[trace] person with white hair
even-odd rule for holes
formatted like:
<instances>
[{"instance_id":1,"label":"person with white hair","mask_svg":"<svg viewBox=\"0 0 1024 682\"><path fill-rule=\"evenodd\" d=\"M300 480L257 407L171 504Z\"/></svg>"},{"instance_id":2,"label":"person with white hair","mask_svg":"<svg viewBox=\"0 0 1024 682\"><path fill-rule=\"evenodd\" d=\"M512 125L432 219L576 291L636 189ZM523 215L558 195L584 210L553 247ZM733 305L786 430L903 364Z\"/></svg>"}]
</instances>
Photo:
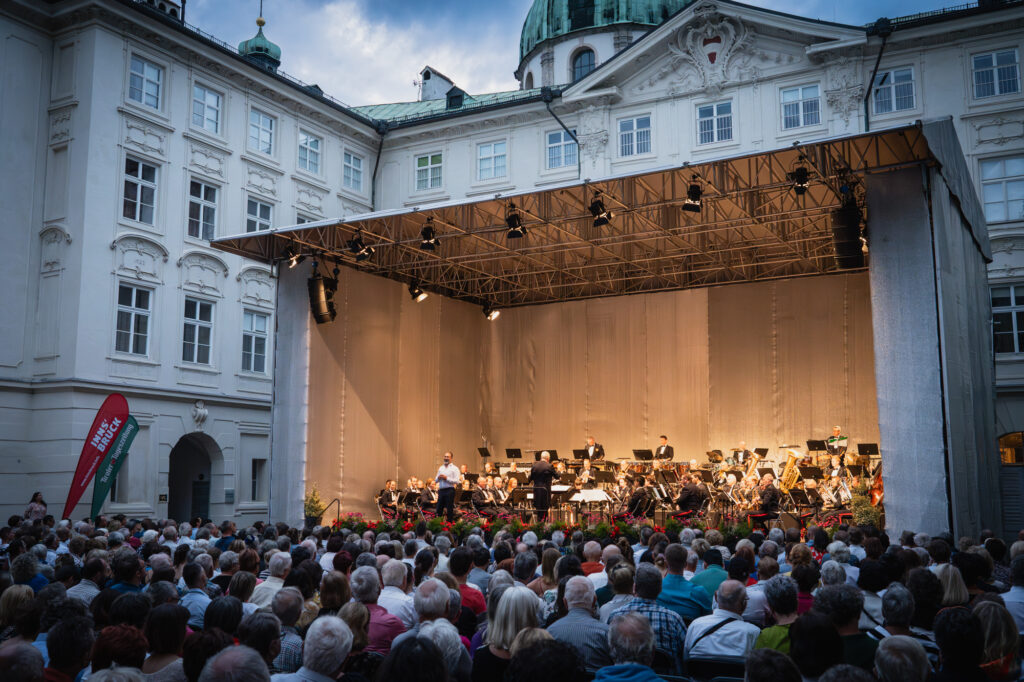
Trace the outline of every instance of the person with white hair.
<instances>
[{"instance_id":1,"label":"person with white hair","mask_svg":"<svg viewBox=\"0 0 1024 682\"><path fill-rule=\"evenodd\" d=\"M659 682L661 678L651 669L655 645L655 634L648 619L639 613L629 612L615 615L609 624L608 641L610 654L613 660L613 665L600 668L595 677L595 682L618 682L622 681L635 682Z\"/></svg>"},{"instance_id":2,"label":"person with white hair","mask_svg":"<svg viewBox=\"0 0 1024 682\"><path fill-rule=\"evenodd\" d=\"M448 570L448 555L452 547L452 543L450 538L444 535L439 535L434 540L434 546L438 551L437 564L435 568L435 572L443 572Z\"/></svg>"},{"instance_id":3,"label":"person with white hair","mask_svg":"<svg viewBox=\"0 0 1024 682\"><path fill-rule=\"evenodd\" d=\"M835 561L843 567L847 582L856 586L859 575L859 568L850 564L851 555L849 547L844 542L838 541L834 541L827 546L827 552L829 555L829 559Z\"/></svg>"},{"instance_id":4,"label":"person with white hair","mask_svg":"<svg viewBox=\"0 0 1024 682\"><path fill-rule=\"evenodd\" d=\"M408 573L405 563L396 559L389 559L382 568L381 573L383 587L378 598L377 603L392 615L398 617L407 630L418 623L413 597L405 592L408 588Z\"/></svg>"},{"instance_id":5,"label":"person with white hair","mask_svg":"<svg viewBox=\"0 0 1024 682\"><path fill-rule=\"evenodd\" d=\"M391 644L392 648L396 647L407 638L419 636L420 630L423 625L435 621L447 621L451 608L451 593L446 585L441 580L434 578L428 578L416 588L413 597L413 602L418 618L418 622L404 633L397 636ZM466 648L462 645L460 661L456 668L460 673L456 679L468 679L472 668L472 661ZM461 608L461 597L457 590L453 590L454 594L459 595L459 604Z\"/></svg>"},{"instance_id":6,"label":"person with white hair","mask_svg":"<svg viewBox=\"0 0 1024 682\"><path fill-rule=\"evenodd\" d=\"M753 648L761 630L755 625L743 621L742 616L747 604L747 598L744 585L736 580L729 579L722 582L715 594L716 607L710 615L698 618L692 622L686 634L685 652L686 658L714 658L724 656L744 656Z\"/></svg>"},{"instance_id":7,"label":"person with white hair","mask_svg":"<svg viewBox=\"0 0 1024 682\"><path fill-rule=\"evenodd\" d=\"M268 567L269 575L266 580L256 586L250 599L250 603L256 604L258 608L264 608L270 605L275 594L283 588L285 579L291 570L292 560L290 554L279 552L271 557Z\"/></svg>"},{"instance_id":8,"label":"person with white hair","mask_svg":"<svg viewBox=\"0 0 1024 682\"><path fill-rule=\"evenodd\" d=\"M480 646L476 651L473 659L472 680L503 680L511 658L510 649L517 634L523 629L538 627L538 599L535 593L527 587L517 585L507 589L501 596L492 621L489 622L484 645Z\"/></svg>"},{"instance_id":9,"label":"person with white hair","mask_svg":"<svg viewBox=\"0 0 1024 682\"><path fill-rule=\"evenodd\" d=\"M926 652L921 643L912 637L901 635L895 635L884 639L880 642L874 658L874 671L879 682L924 682L931 673L931 669Z\"/></svg>"},{"instance_id":10,"label":"person with white hair","mask_svg":"<svg viewBox=\"0 0 1024 682\"><path fill-rule=\"evenodd\" d=\"M822 586L841 584L848 583L845 567L838 562L831 559L822 563L820 574Z\"/></svg>"},{"instance_id":11,"label":"person with white hair","mask_svg":"<svg viewBox=\"0 0 1024 682\"><path fill-rule=\"evenodd\" d=\"M612 663L608 645L608 625L596 618L597 603L595 591L592 583L583 576L573 576L565 585L564 600L568 613L548 627L548 632L556 639L576 648L587 668L598 669Z\"/></svg>"},{"instance_id":12,"label":"person with white hair","mask_svg":"<svg viewBox=\"0 0 1024 682\"><path fill-rule=\"evenodd\" d=\"M339 679L342 668L351 650L353 642L353 633L343 620L335 616L325 616L315 620L307 632L302 655L302 665L296 672L276 674L271 679L275 682L325 682Z\"/></svg>"},{"instance_id":13,"label":"person with white hair","mask_svg":"<svg viewBox=\"0 0 1024 682\"><path fill-rule=\"evenodd\" d=\"M431 641L439 648L449 672L449 680L470 680L472 665L464 645L457 629L453 624L444 619L435 619L421 624L417 637Z\"/></svg>"},{"instance_id":14,"label":"person with white hair","mask_svg":"<svg viewBox=\"0 0 1024 682\"><path fill-rule=\"evenodd\" d=\"M257 651L247 646L241 645L226 648L208 660L204 666L197 681L201 682L270 682L271 678L266 663Z\"/></svg>"},{"instance_id":15,"label":"person with white hair","mask_svg":"<svg viewBox=\"0 0 1024 682\"><path fill-rule=\"evenodd\" d=\"M353 571L350 578L350 586L353 599L365 605L370 614L367 651L376 652L386 655L390 652L393 640L407 630L400 619L390 613L377 603L381 590L378 574L375 568L368 566L360 566Z\"/></svg>"}]
</instances>

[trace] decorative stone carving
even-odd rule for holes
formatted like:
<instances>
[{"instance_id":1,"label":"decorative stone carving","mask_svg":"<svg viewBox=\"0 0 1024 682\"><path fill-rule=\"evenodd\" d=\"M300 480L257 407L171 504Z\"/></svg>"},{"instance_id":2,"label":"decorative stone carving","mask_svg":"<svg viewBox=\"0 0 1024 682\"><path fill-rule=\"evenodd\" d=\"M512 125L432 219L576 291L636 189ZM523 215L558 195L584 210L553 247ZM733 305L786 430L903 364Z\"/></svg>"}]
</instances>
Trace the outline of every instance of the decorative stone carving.
<instances>
[{"instance_id":1,"label":"decorative stone carving","mask_svg":"<svg viewBox=\"0 0 1024 682\"><path fill-rule=\"evenodd\" d=\"M253 165L247 165L247 187L265 195L277 197L277 177L275 174Z\"/></svg>"},{"instance_id":2,"label":"decorative stone carving","mask_svg":"<svg viewBox=\"0 0 1024 682\"><path fill-rule=\"evenodd\" d=\"M205 406L205 402L202 400L196 400L191 410L191 414L196 428L201 431L208 416L208 410Z\"/></svg>"},{"instance_id":3,"label":"decorative stone carving","mask_svg":"<svg viewBox=\"0 0 1024 682\"><path fill-rule=\"evenodd\" d=\"M63 266L63 254L66 247L72 241L69 233L60 226L54 225L44 229L40 234L41 246L41 272L45 273L60 270Z\"/></svg>"},{"instance_id":4,"label":"decorative stone carving","mask_svg":"<svg viewBox=\"0 0 1024 682\"><path fill-rule=\"evenodd\" d=\"M971 125L975 128L978 144L989 144L1001 146L1024 137L1024 119L1017 117L1011 117L1000 115L995 117L973 121Z\"/></svg>"},{"instance_id":5,"label":"decorative stone carving","mask_svg":"<svg viewBox=\"0 0 1024 682\"><path fill-rule=\"evenodd\" d=\"M323 201L325 196L324 192L304 183L296 183L296 204L301 207L309 211L322 215L323 213Z\"/></svg>"},{"instance_id":6,"label":"decorative stone carving","mask_svg":"<svg viewBox=\"0 0 1024 682\"><path fill-rule=\"evenodd\" d=\"M137 279L155 282L161 282L161 264L168 260L168 252L162 245L150 239L138 235L130 234L120 236L111 243L111 249L116 251L116 273L132 276Z\"/></svg>"},{"instance_id":7,"label":"decorative stone carving","mask_svg":"<svg viewBox=\"0 0 1024 682\"><path fill-rule=\"evenodd\" d=\"M544 51L541 55L540 64L541 62L541 77L543 86L551 86L555 84L554 69L554 51L549 49Z\"/></svg>"},{"instance_id":8,"label":"decorative stone carving","mask_svg":"<svg viewBox=\"0 0 1024 682\"><path fill-rule=\"evenodd\" d=\"M177 265L182 269L181 282L183 287L203 293L220 295L219 277L228 277L228 266L218 258L209 254L197 251L193 251L185 254L177 261Z\"/></svg>"},{"instance_id":9,"label":"decorative stone carving","mask_svg":"<svg viewBox=\"0 0 1024 682\"><path fill-rule=\"evenodd\" d=\"M274 284L271 274L268 270L257 267L247 267L240 272L236 279L241 285L241 302L267 308L273 307Z\"/></svg>"},{"instance_id":10,"label":"decorative stone carving","mask_svg":"<svg viewBox=\"0 0 1024 682\"><path fill-rule=\"evenodd\" d=\"M607 115L607 108L590 105L579 113L579 124L577 137L580 145L580 153L594 165L604 156L610 135L606 125Z\"/></svg>"},{"instance_id":11,"label":"decorative stone carving","mask_svg":"<svg viewBox=\"0 0 1024 682\"><path fill-rule=\"evenodd\" d=\"M72 115L75 105L71 104L54 110L50 112L50 127L49 144L55 144L65 142L70 138L72 119Z\"/></svg>"},{"instance_id":12,"label":"decorative stone carving","mask_svg":"<svg viewBox=\"0 0 1024 682\"><path fill-rule=\"evenodd\" d=\"M851 118L861 105L864 95L864 86L857 74L858 67L856 62L844 56L826 66L826 79L827 87L825 91L826 99L829 107L843 119L845 125L849 125Z\"/></svg>"},{"instance_id":13,"label":"decorative stone carving","mask_svg":"<svg viewBox=\"0 0 1024 682\"><path fill-rule=\"evenodd\" d=\"M1017 236L1015 237L997 238L992 240L991 245L991 251L993 255L1000 253L1012 254L1016 251L1024 250L1024 236Z\"/></svg>"},{"instance_id":14,"label":"decorative stone carving","mask_svg":"<svg viewBox=\"0 0 1024 682\"><path fill-rule=\"evenodd\" d=\"M616 32L613 38L613 48L616 54L617 53L629 46L632 42L632 34L627 31L625 32Z\"/></svg>"},{"instance_id":15,"label":"decorative stone carving","mask_svg":"<svg viewBox=\"0 0 1024 682\"><path fill-rule=\"evenodd\" d=\"M189 151L189 162L191 166L199 170L208 174L224 178L225 155L209 146L194 142L190 142Z\"/></svg>"},{"instance_id":16,"label":"decorative stone carving","mask_svg":"<svg viewBox=\"0 0 1024 682\"><path fill-rule=\"evenodd\" d=\"M165 131L142 120L131 117L125 117L125 144L145 152L154 153L165 155L166 135Z\"/></svg>"}]
</instances>

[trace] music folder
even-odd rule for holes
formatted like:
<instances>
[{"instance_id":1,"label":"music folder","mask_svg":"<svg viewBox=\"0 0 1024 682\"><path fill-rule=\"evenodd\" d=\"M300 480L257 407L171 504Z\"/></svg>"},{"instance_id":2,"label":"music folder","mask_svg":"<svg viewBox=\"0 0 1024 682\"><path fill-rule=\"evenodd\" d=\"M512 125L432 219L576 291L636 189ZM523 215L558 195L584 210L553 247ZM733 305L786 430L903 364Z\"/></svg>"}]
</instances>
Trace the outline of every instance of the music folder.
<instances>
[{"instance_id":1,"label":"music folder","mask_svg":"<svg viewBox=\"0 0 1024 682\"><path fill-rule=\"evenodd\" d=\"M481 457L488 458L492 456L488 448L484 447L478 447L477 450Z\"/></svg>"},{"instance_id":2,"label":"music folder","mask_svg":"<svg viewBox=\"0 0 1024 682\"><path fill-rule=\"evenodd\" d=\"M632 452L635 460L642 460L646 461L653 460L654 457L652 449L633 449Z\"/></svg>"},{"instance_id":3,"label":"music folder","mask_svg":"<svg viewBox=\"0 0 1024 682\"><path fill-rule=\"evenodd\" d=\"M824 440L806 440L807 450L810 452L822 452L827 450L826 444Z\"/></svg>"},{"instance_id":4,"label":"music folder","mask_svg":"<svg viewBox=\"0 0 1024 682\"><path fill-rule=\"evenodd\" d=\"M522 453L521 449L517 448L505 448L506 457L509 459L518 459L522 458Z\"/></svg>"},{"instance_id":5,"label":"music folder","mask_svg":"<svg viewBox=\"0 0 1024 682\"><path fill-rule=\"evenodd\" d=\"M584 449L573 449L572 451L574 459L579 460L587 459L589 457L588 450Z\"/></svg>"},{"instance_id":6,"label":"music folder","mask_svg":"<svg viewBox=\"0 0 1024 682\"><path fill-rule=\"evenodd\" d=\"M863 456L879 456L879 448L877 443L862 443L858 445L858 455Z\"/></svg>"}]
</instances>

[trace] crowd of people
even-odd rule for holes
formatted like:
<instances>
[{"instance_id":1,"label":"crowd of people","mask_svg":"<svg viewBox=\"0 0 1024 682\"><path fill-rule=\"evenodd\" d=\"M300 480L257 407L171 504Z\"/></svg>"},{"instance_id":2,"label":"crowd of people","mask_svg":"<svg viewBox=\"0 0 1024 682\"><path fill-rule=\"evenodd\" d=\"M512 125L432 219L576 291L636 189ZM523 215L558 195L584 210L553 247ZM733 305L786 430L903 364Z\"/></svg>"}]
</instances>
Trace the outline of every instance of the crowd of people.
<instances>
[{"instance_id":1,"label":"crowd of people","mask_svg":"<svg viewBox=\"0 0 1024 682\"><path fill-rule=\"evenodd\" d=\"M730 675L752 681L891 682L1014 680L1021 678L1019 644L1024 625L1024 535L1010 546L988 532L975 539L905 533L897 543L871 527L808 528L759 532L727 541L720 531L688 529L666 534L644 525L637 540L552 531L547 537L472 529L465 537L430 533L423 523L401 536L324 527L302 530L283 524L234 525L116 517L72 522L14 516L0 532L0 664L0 680L11 682L112 682L343 681L459 682L608 680L618 682Z\"/></svg>"}]
</instances>

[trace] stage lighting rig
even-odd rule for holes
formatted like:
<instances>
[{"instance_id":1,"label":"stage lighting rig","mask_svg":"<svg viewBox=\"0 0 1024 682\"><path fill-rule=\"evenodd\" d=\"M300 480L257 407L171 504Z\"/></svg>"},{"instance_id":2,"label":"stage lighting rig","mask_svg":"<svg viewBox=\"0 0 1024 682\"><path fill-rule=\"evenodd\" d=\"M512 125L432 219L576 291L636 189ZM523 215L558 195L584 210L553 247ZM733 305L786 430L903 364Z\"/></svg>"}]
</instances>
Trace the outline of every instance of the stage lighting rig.
<instances>
[{"instance_id":1,"label":"stage lighting rig","mask_svg":"<svg viewBox=\"0 0 1024 682\"><path fill-rule=\"evenodd\" d=\"M367 246L363 240L361 232L357 232L356 236L348 241L348 247L350 252L354 255L357 262L361 262L366 260L372 256L375 252L375 248L371 246Z\"/></svg>"},{"instance_id":2,"label":"stage lighting rig","mask_svg":"<svg viewBox=\"0 0 1024 682\"><path fill-rule=\"evenodd\" d=\"M417 303L420 303L428 298L428 293L422 290L419 286L414 283L411 283L408 288L409 293L413 301Z\"/></svg>"},{"instance_id":3,"label":"stage lighting rig","mask_svg":"<svg viewBox=\"0 0 1024 682\"><path fill-rule=\"evenodd\" d=\"M696 213L700 213L702 209L702 186L696 181L698 177L694 176L693 181L688 185L687 192L687 198L683 201L682 210Z\"/></svg>"},{"instance_id":4,"label":"stage lighting rig","mask_svg":"<svg viewBox=\"0 0 1024 682\"><path fill-rule=\"evenodd\" d=\"M306 258L306 256L298 253L290 246L285 249L284 256L288 263L289 269L292 269L303 262Z\"/></svg>"},{"instance_id":5,"label":"stage lighting rig","mask_svg":"<svg viewBox=\"0 0 1024 682\"><path fill-rule=\"evenodd\" d=\"M483 313L488 321L494 321L501 315L501 310L493 308L490 304L483 305Z\"/></svg>"},{"instance_id":6,"label":"stage lighting rig","mask_svg":"<svg viewBox=\"0 0 1024 682\"><path fill-rule=\"evenodd\" d=\"M523 238L526 234L527 230L523 224L522 216L514 204L510 202L506 214L505 221L508 229L506 235L510 239L516 239Z\"/></svg>"},{"instance_id":7,"label":"stage lighting rig","mask_svg":"<svg viewBox=\"0 0 1024 682\"><path fill-rule=\"evenodd\" d=\"M432 217L428 217L420 233L421 241L422 239L419 249L427 251L434 251L438 244L438 240L434 226Z\"/></svg>"},{"instance_id":8,"label":"stage lighting rig","mask_svg":"<svg viewBox=\"0 0 1024 682\"><path fill-rule=\"evenodd\" d=\"M612 212L606 209L604 202L601 199L599 193L595 193L594 198L588 209L594 218L593 227L602 227L610 224L610 220L614 217Z\"/></svg>"},{"instance_id":9,"label":"stage lighting rig","mask_svg":"<svg viewBox=\"0 0 1024 682\"><path fill-rule=\"evenodd\" d=\"M801 196L805 194L809 186L809 170L803 163L803 157L801 157L799 163L792 171L787 174L787 179L793 183L793 188L797 196Z\"/></svg>"}]
</instances>

